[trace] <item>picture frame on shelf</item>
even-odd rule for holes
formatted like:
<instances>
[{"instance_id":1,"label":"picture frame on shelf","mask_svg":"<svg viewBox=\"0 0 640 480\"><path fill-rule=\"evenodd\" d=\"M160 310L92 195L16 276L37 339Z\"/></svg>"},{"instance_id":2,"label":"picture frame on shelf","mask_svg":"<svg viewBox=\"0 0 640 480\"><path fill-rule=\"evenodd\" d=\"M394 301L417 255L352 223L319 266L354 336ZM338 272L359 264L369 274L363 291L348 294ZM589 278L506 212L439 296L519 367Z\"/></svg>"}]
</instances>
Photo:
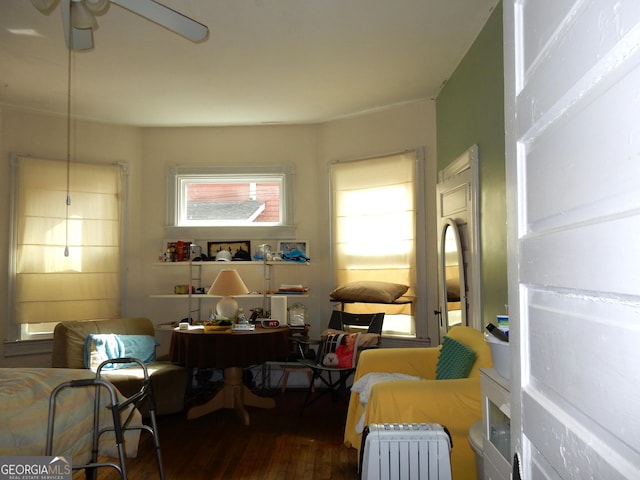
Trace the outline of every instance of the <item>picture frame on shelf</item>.
<instances>
[{"instance_id":1,"label":"picture frame on shelf","mask_svg":"<svg viewBox=\"0 0 640 480\"><path fill-rule=\"evenodd\" d=\"M277 250L281 253L283 262L284 261L306 262L310 259L309 250L309 243L305 240L287 240L283 241L279 241Z\"/></svg>"},{"instance_id":2,"label":"picture frame on shelf","mask_svg":"<svg viewBox=\"0 0 640 480\"><path fill-rule=\"evenodd\" d=\"M247 240L243 240L241 241L233 241L219 242L211 241L207 242L207 254L211 260L215 260L217 253L222 250L228 251L233 261L251 261L251 242Z\"/></svg>"},{"instance_id":3,"label":"picture frame on shelf","mask_svg":"<svg viewBox=\"0 0 640 480\"><path fill-rule=\"evenodd\" d=\"M192 240L180 240L168 239L163 241L163 247L162 262L186 262L190 261Z\"/></svg>"}]
</instances>

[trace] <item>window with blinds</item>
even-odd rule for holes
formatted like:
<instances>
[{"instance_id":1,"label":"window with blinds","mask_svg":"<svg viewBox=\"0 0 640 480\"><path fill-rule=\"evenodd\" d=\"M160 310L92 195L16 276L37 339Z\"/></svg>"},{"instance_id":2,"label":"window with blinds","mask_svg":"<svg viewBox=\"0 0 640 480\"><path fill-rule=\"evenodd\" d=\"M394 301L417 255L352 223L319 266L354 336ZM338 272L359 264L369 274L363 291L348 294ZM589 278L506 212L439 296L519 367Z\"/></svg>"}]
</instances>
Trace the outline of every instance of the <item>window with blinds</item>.
<instances>
[{"instance_id":1,"label":"window with blinds","mask_svg":"<svg viewBox=\"0 0 640 480\"><path fill-rule=\"evenodd\" d=\"M11 291L11 316L13 323L20 325L18 338L27 339L51 333L57 321L114 318L120 316L121 262L121 208L123 167L118 165L71 163L26 157L15 157L12 165L14 197Z\"/></svg>"},{"instance_id":2,"label":"window with blinds","mask_svg":"<svg viewBox=\"0 0 640 480\"><path fill-rule=\"evenodd\" d=\"M405 284L410 287L405 296L416 297L416 238L418 209L416 203L418 185L417 164L421 159L415 150L397 154L362 160L335 163L331 165L332 203L332 240L334 279L336 287L353 281L374 280ZM400 305L346 305L344 309L354 311L385 311L384 332L388 334L415 335L414 303Z\"/></svg>"}]
</instances>

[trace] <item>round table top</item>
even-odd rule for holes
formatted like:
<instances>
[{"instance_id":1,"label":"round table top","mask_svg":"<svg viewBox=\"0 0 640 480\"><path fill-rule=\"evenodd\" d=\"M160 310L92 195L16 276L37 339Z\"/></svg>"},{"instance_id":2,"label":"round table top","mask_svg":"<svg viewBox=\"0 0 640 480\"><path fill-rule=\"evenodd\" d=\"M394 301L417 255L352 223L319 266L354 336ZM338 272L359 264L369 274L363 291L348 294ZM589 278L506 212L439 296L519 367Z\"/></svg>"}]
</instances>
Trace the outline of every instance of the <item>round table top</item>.
<instances>
[{"instance_id":1,"label":"round table top","mask_svg":"<svg viewBox=\"0 0 640 480\"><path fill-rule=\"evenodd\" d=\"M249 332L219 333L205 333L203 329L173 330L169 355L170 360L189 368L210 368L247 367L286 357L291 348L289 342L290 329L286 326L277 328L257 328L253 331Z\"/></svg>"}]
</instances>

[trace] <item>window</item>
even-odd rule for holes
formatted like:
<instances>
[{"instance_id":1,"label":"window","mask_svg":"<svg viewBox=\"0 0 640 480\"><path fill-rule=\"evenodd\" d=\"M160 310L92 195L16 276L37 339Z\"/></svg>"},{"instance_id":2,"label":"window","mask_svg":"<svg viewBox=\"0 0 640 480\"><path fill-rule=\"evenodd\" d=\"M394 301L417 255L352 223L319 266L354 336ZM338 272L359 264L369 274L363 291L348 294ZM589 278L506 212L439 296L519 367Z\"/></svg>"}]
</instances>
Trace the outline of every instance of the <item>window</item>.
<instances>
[{"instance_id":1,"label":"window","mask_svg":"<svg viewBox=\"0 0 640 480\"><path fill-rule=\"evenodd\" d=\"M422 170L420 164L422 160L421 152L412 151L393 155L356 161L335 163L331 167L333 215L332 243L334 276L335 285L342 285L353 281L380 280L409 285L407 296L414 297L416 290L416 234L422 209L417 209L417 195L421 188L418 172ZM388 334L415 335L414 307L413 303L404 305L369 305L345 306L353 311L385 311L384 332Z\"/></svg>"},{"instance_id":2,"label":"window","mask_svg":"<svg viewBox=\"0 0 640 480\"><path fill-rule=\"evenodd\" d=\"M120 317L121 210L123 166L73 163L67 168L66 162L14 156L12 160L13 218L10 300L12 327L10 336L14 339L30 339L50 336L56 323L65 320L112 318ZM67 188L71 204L67 207Z\"/></svg>"},{"instance_id":3,"label":"window","mask_svg":"<svg viewBox=\"0 0 640 480\"><path fill-rule=\"evenodd\" d=\"M230 167L220 166L192 167L178 166L171 169L168 175L169 224L180 227L277 227L291 224L291 168L286 166L254 166L250 167L236 166Z\"/></svg>"}]
</instances>

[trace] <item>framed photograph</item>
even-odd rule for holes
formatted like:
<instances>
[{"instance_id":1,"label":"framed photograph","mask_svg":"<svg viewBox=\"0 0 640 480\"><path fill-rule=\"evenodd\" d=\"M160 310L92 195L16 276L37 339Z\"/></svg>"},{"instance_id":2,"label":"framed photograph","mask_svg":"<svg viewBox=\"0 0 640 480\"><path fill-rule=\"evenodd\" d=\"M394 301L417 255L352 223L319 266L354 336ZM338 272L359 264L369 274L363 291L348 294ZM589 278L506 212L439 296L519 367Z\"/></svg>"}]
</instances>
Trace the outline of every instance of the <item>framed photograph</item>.
<instances>
[{"instance_id":1,"label":"framed photograph","mask_svg":"<svg viewBox=\"0 0 640 480\"><path fill-rule=\"evenodd\" d=\"M214 261L218 252L223 250L229 252L233 261L251 261L251 248L250 241L229 241L227 242L207 242L207 255Z\"/></svg>"},{"instance_id":2,"label":"framed photograph","mask_svg":"<svg viewBox=\"0 0 640 480\"><path fill-rule=\"evenodd\" d=\"M294 256L299 253L308 259L310 258L309 253L309 245L307 241L297 240L289 240L285 241L278 241L278 251L282 252L283 260L288 261L304 261L303 259L297 258L292 258L292 254Z\"/></svg>"},{"instance_id":3,"label":"framed photograph","mask_svg":"<svg viewBox=\"0 0 640 480\"><path fill-rule=\"evenodd\" d=\"M187 262L190 260L192 240L165 240L163 244L163 262Z\"/></svg>"}]
</instances>

